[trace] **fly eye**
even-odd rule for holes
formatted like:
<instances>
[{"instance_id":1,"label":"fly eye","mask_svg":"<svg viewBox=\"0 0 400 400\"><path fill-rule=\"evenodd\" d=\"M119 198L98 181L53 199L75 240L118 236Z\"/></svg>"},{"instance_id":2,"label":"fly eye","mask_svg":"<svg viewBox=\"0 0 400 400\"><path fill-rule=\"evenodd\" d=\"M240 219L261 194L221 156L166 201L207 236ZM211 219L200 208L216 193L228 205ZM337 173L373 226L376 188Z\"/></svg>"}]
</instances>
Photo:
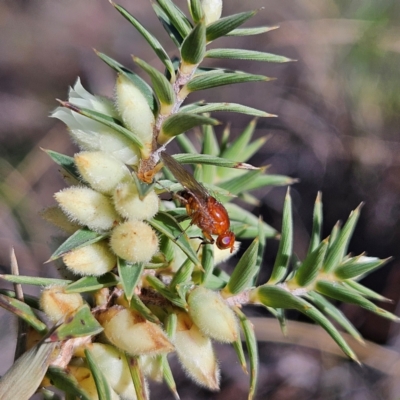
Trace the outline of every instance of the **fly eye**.
<instances>
[{"instance_id":1,"label":"fly eye","mask_svg":"<svg viewBox=\"0 0 400 400\"><path fill-rule=\"evenodd\" d=\"M231 248L231 252L232 252L234 243L235 243L235 235L230 231L227 232L218 236L216 243L218 248L222 250L229 248Z\"/></svg>"}]
</instances>

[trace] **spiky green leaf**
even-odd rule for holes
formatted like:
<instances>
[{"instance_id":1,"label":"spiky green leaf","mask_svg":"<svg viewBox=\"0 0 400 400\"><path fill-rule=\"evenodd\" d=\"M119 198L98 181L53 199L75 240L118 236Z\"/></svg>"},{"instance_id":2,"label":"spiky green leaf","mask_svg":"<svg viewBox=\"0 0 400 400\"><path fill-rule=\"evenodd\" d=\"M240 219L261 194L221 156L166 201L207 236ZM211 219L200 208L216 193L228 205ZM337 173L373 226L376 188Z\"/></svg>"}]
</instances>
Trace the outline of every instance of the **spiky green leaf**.
<instances>
[{"instance_id":1,"label":"spiky green leaf","mask_svg":"<svg viewBox=\"0 0 400 400\"><path fill-rule=\"evenodd\" d=\"M279 28L279 26L273 26L271 27L265 26L263 27L242 28L235 29L227 34L225 35L228 36L249 36L261 34L274 30Z\"/></svg>"},{"instance_id":2,"label":"spiky green leaf","mask_svg":"<svg viewBox=\"0 0 400 400\"><path fill-rule=\"evenodd\" d=\"M234 161L224 158L210 155L206 154L176 154L173 156L180 164L202 164L215 166L228 168L232 168L244 170L257 170L260 169L249 164Z\"/></svg>"},{"instance_id":3,"label":"spiky green leaf","mask_svg":"<svg viewBox=\"0 0 400 400\"><path fill-rule=\"evenodd\" d=\"M157 55L162 62L165 66L173 78L174 82L175 73L173 65L167 53L162 46L158 39L152 35L149 31L145 29L143 25L123 7L114 3L112 3L115 8L131 23L144 38Z\"/></svg>"},{"instance_id":4,"label":"spiky green leaf","mask_svg":"<svg viewBox=\"0 0 400 400\"><path fill-rule=\"evenodd\" d=\"M137 64L149 75L155 92L161 104L172 105L175 100L175 95L172 87L167 78L159 71L146 62L137 57L133 56L133 61Z\"/></svg>"},{"instance_id":5,"label":"spiky green leaf","mask_svg":"<svg viewBox=\"0 0 400 400\"><path fill-rule=\"evenodd\" d=\"M196 113L205 113L218 111L233 112L260 117L276 117L276 115L267 113L267 112L240 104L234 103L229 103L226 102L222 103L214 103L200 104L185 112Z\"/></svg>"},{"instance_id":6,"label":"spiky green leaf","mask_svg":"<svg viewBox=\"0 0 400 400\"><path fill-rule=\"evenodd\" d=\"M171 39L177 47L181 47L180 46L183 41L183 38L179 32L172 23L170 18L168 16L158 4L154 2L152 2L152 6L159 20L169 35Z\"/></svg>"},{"instance_id":7,"label":"spiky green leaf","mask_svg":"<svg viewBox=\"0 0 400 400\"><path fill-rule=\"evenodd\" d=\"M221 18L215 22L214 22L207 26L207 33L206 37L208 42L212 41L222 36L226 35L233 30L241 25L246 21L252 17L257 13L257 9L253 11L249 11L236 14Z\"/></svg>"},{"instance_id":8,"label":"spiky green leaf","mask_svg":"<svg viewBox=\"0 0 400 400\"><path fill-rule=\"evenodd\" d=\"M188 130L200 125L218 125L219 121L218 120L200 115L187 113L178 113L172 115L165 120L162 126L162 133L167 137L173 137L178 135Z\"/></svg>"},{"instance_id":9,"label":"spiky green leaf","mask_svg":"<svg viewBox=\"0 0 400 400\"><path fill-rule=\"evenodd\" d=\"M117 264L119 276L121 281L122 286L124 290L125 296L129 303L134 293L135 288L138 283L140 279L144 269L144 263L132 264L125 260L118 258Z\"/></svg>"},{"instance_id":10,"label":"spiky green leaf","mask_svg":"<svg viewBox=\"0 0 400 400\"><path fill-rule=\"evenodd\" d=\"M385 264L390 260L390 258L382 260L378 258L374 257L368 257L364 255L359 256L350 258L341 264L337 268L334 272L336 277L342 280L354 278L363 275L383 266Z\"/></svg>"},{"instance_id":11,"label":"spiky green leaf","mask_svg":"<svg viewBox=\"0 0 400 400\"><path fill-rule=\"evenodd\" d=\"M181 49L181 57L184 63L191 65L196 65L200 63L203 59L206 51L206 28L204 20L199 22L195 27L185 39L182 44Z\"/></svg>"},{"instance_id":12,"label":"spiky green leaf","mask_svg":"<svg viewBox=\"0 0 400 400\"><path fill-rule=\"evenodd\" d=\"M20 284L25 284L37 286L63 285L66 285L72 282L71 280L58 279L54 278L49 278L35 277L18 275L6 274L0 274L0 278L8 282Z\"/></svg>"},{"instance_id":13,"label":"spiky green leaf","mask_svg":"<svg viewBox=\"0 0 400 400\"><path fill-rule=\"evenodd\" d=\"M52 261L60 257L66 253L70 251L78 249L97 242L102 240L107 237L107 234L100 234L96 232L92 231L87 228L82 228L69 237L64 243L62 243L52 255L48 261Z\"/></svg>"},{"instance_id":14,"label":"spiky green leaf","mask_svg":"<svg viewBox=\"0 0 400 400\"><path fill-rule=\"evenodd\" d=\"M161 324L160 320L159 319L143 302L140 298L140 297L134 294L131 296L130 303L130 308L140 313L144 318L153 323L160 324Z\"/></svg>"},{"instance_id":15,"label":"spiky green leaf","mask_svg":"<svg viewBox=\"0 0 400 400\"><path fill-rule=\"evenodd\" d=\"M282 56L270 53L263 52L257 51L240 49L226 48L219 48L215 49L211 49L206 52L205 57L208 58L229 59L233 59L248 60L269 62L282 63L293 61L292 59Z\"/></svg>"},{"instance_id":16,"label":"spiky green leaf","mask_svg":"<svg viewBox=\"0 0 400 400\"><path fill-rule=\"evenodd\" d=\"M189 259L186 259L175 274L172 279L170 285L171 290L176 290L176 286L186 282L190 281L192 272L193 272L194 266L193 262Z\"/></svg>"},{"instance_id":17,"label":"spiky green leaf","mask_svg":"<svg viewBox=\"0 0 400 400\"><path fill-rule=\"evenodd\" d=\"M363 296L374 300L379 301L391 303L393 303L393 301L370 289L361 284L360 283L353 280L347 280L341 283L344 285L344 286L354 290Z\"/></svg>"},{"instance_id":18,"label":"spiky green leaf","mask_svg":"<svg viewBox=\"0 0 400 400\"><path fill-rule=\"evenodd\" d=\"M186 309L187 307L187 303L179 296L174 293L172 293L170 289L162 282L157 278L153 276L147 274L146 278L147 282L158 292L164 297L172 303L177 306L181 308Z\"/></svg>"},{"instance_id":19,"label":"spiky green leaf","mask_svg":"<svg viewBox=\"0 0 400 400\"><path fill-rule=\"evenodd\" d=\"M62 167L65 171L76 179L81 181L81 179L77 170L76 167L74 158L57 152L52 150L42 149L42 150L46 152L51 159L57 164Z\"/></svg>"},{"instance_id":20,"label":"spiky green leaf","mask_svg":"<svg viewBox=\"0 0 400 400\"><path fill-rule=\"evenodd\" d=\"M119 279L112 273L110 272L100 276L86 276L79 279L69 284L65 289L65 293L81 293L99 290L100 289L117 285L119 283Z\"/></svg>"},{"instance_id":21,"label":"spiky green leaf","mask_svg":"<svg viewBox=\"0 0 400 400\"><path fill-rule=\"evenodd\" d=\"M278 251L269 282L270 283L276 283L282 280L286 274L289 264L290 259L292 255L293 241L293 231L292 208L292 203L289 188L285 198L283 213L282 230L281 238L279 246Z\"/></svg>"},{"instance_id":22,"label":"spiky green leaf","mask_svg":"<svg viewBox=\"0 0 400 400\"><path fill-rule=\"evenodd\" d=\"M204 14L200 0L188 0L189 10L194 22L197 23L204 17Z\"/></svg>"},{"instance_id":23,"label":"spiky green leaf","mask_svg":"<svg viewBox=\"0 0 400 400\"><path fill-rule=\"evenodd\" d=\"M86 360L93 377L96 387L99 400L111 400L112 398L111 396L112 390L106 378L103 373L99 368L92 354L88 348L85 348L84 352L85 354Z\"/></svg>"},{"instance_id":24,"label":"spiky green leaf","mask_svg":"<svg viewBox=\"0 0 400 400\"><path fill-rule=\"evenodd\" d=\"M170 20L172 24L180 34L183 39L189 34L192 29L192 26L190 22L179 8L170 0L156 0L157 2L166 14Z\"/></svg>"},{"instance_id":25,"label":"spiky green leaf","mask_svg":"<svg viewBox=\"0 0 400 400\"><path fill-rule=\"evenodd\" d=\"M321 192L318 192L314 207L313 216L313 223L312 230L308 252L308 254L312 253L319 245L321 240L321 235L323 218L322 209L322 203L321 199L322 195Z\"/></svg>"}]
</instances>

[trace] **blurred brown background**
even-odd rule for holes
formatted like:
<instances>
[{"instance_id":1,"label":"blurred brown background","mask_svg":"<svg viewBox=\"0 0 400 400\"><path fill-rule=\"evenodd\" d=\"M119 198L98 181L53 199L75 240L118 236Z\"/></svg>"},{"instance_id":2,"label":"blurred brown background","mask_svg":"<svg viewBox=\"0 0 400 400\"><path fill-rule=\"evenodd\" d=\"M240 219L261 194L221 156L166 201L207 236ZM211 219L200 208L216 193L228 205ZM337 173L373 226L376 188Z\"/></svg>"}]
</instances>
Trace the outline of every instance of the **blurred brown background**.
<instances>
[{"instance_id":1,"label":"blurred brown background","mask_svg":"<svg viewBox=\"0 0 400 400\"><path fill-rule=\"evenodd\" d=\"M395 300L393 305L383 305L395 313L399 298L400 276L398 261L400 250L400 145L399 140L400 104L400 2L393 0L327 0L323 1L305 0L225 0L224 14L265 7L247 26L280 25L280 29L257 37L222 39L212 46L242 47L285 55L299 61L281 65L239 61L229 62L207 61L208 65L217 65L278 77L273 83L240 85L201 93L191 98L204 98L215 101L236 101L277 114L280 118L259 120L256 136L272 135L262 152L251 161L256 165L271 164L270 171L299 178L300 182L293 187L296 253L303 258L308 243L313 203L318 189L323 191L325 236L338 219L344 220L361 201L366 202L350 248L355 255L367 250L369 255L383 258L394 256L390 264L363 280L368 286ZM57 105L55 98L66 99L68 87L80 76L85 87L93 93L112 96L115 74L91 50L96 48L136 71L129 55L134 54L161 68L161 64L138 33L104 0L3 0L0 5L0 264L3 272L8 272L10 245L15 247L22 274L57 277L55 266L43 263L49 256L50 236L56 232L39 218L38 211L53 203L52 194L64 186L55 166L39 148L49 148L72 155L75 150L62 123L47 116ZM394 399L400 396L397 380L400 365L384 364L383 371L360 367L317 350L268 342L260 344L261 367L258 399ZM190 384L181 372L176 373L182 399L246 399L247 380L236 363L233 352L225 346L217 346L222 368L222 391L213 395ZM343 310L367 339L399 351L400 343L398 327L355 307L345 306ZM178 53L153 13L149 0L120 0L122 4L159 38L171 56ZM279 230L285 188L257 193L263 204L254 212L262 214L267 222ZM1 374L8 368L13 350L9 337L14 333L14 320L1 311L0 322ZM232 131L237 135L251 118L232 114L217 114L223 122L232 121ZM273 259L276 244L269 241L265 264L265 277ZM155 385L152 398L172 398L163 386ZM186 10L185 1L177 2ZM252 314L265 315L258 310Z\"/></svg>"}]
</instances>

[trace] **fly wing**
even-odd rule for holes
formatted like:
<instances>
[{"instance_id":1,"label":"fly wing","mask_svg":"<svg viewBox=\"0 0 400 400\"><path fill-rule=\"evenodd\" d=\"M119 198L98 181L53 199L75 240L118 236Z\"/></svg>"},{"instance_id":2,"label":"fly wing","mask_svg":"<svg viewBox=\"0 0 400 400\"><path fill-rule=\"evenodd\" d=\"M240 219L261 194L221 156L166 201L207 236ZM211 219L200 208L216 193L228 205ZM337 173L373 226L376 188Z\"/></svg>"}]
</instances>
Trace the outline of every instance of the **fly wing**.
<instances>
[{"instance_id":1,"label":"fly wing","mask_svg":"<svg viewBox=\"0 0 400 400\"><path fill-rule=\"evenodd\" d=\"M205 188L198 182L196 180L186 169L171 156L165 152L161 152L161 157L164 163L182 186L197 198L200 202L204 203L210 195Z\"/></svg>"}]
</instances>

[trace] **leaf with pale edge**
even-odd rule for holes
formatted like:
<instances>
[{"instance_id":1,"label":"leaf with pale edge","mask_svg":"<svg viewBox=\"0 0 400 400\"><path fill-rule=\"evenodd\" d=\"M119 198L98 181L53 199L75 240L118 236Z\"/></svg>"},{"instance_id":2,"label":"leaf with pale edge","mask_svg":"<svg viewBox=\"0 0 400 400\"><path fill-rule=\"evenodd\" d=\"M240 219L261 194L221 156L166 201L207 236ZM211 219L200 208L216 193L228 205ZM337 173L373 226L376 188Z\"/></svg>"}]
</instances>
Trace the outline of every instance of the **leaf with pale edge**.
<instances>
[{"instance_id":1,"label":"leaf with pale edge","mask_svg":"<svg viewBox=\"0 0 400 400\"><path fill-rule=\"evenodd\" d=\"M273 62L278 63L283 63L293 61L292 59L282 56L270 53L263 52L250 50L241 49L225 48L218 48L216 49L211 49L206 52L205 57L207 58L230 59L250 60L255 61Z\"/></svg>"},{"instance_id":2,"label":"leaf with pale edge","mask_svg":"<svg viewBox=\"0 0 400 400\"><path fill-rule=\"evenodd\" d=\"M117 264L118 270L119 275L126 299L130 301L134 293L136 285L137 285L142 275L144 268L144 263L132 264L123 259L118 258Z\"/></svg>"},{"instance_id":3,"label":"leaf with pale edge","mask_svg":"<svg viewBox=\"0 0 400 400\"><path fill-rule=\"evenodd\" d=\"M100 276L86 276L79 279L71 283L65 287L65 293L81 293L100 290L100 289L117 285L120 282L117 276L110 272L107 273Z\"/></svg>"}]
</instances>

